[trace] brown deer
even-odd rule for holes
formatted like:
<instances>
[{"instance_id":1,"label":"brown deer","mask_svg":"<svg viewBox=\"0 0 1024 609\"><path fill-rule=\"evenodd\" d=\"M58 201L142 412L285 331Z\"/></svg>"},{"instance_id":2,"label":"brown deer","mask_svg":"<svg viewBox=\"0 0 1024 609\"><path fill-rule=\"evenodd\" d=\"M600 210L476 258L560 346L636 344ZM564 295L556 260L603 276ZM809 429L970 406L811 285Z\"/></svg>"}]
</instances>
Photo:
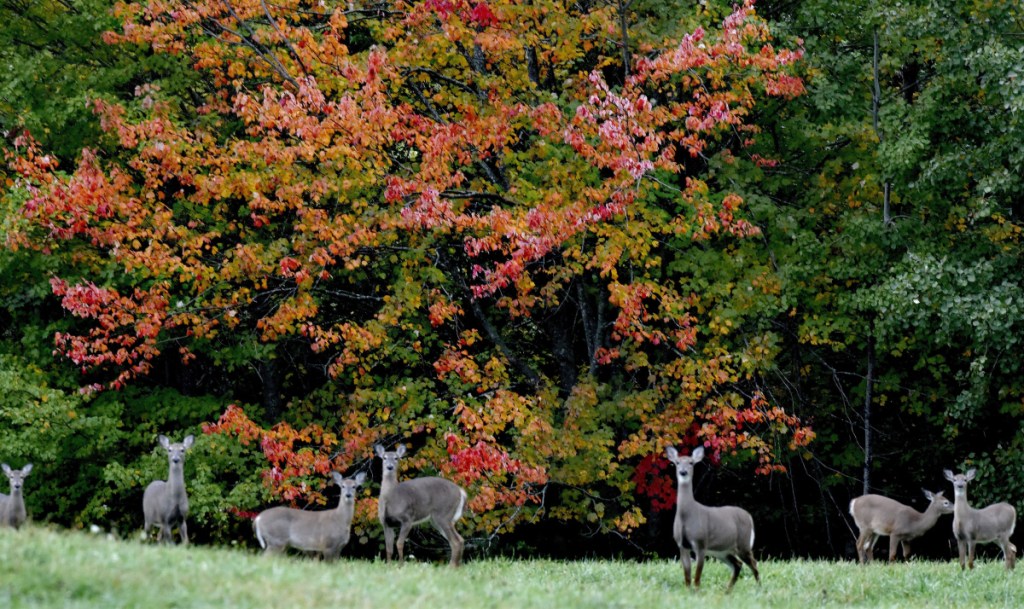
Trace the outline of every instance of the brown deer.
<instances>
[{"instance_id":1,"label":"brown deer","mask_svg":"<svg viewBox=\"0 0 1024 609\"><path fill-rule=\"evenodd\" d=\"M285 507L274 507L260 513L254 521L254 530L258 541L267 553L278 553L290 547L309 553L317 553L325 560L336 560L349 540L357 490L366 477L362 471L348 480L336 472L331 472L334 483L342 489L337 507L328 510L310 511Z\"/></svg>"},{"instance_id":2,"label":"brown deer","mask_svg":"<svg viewBox=\"0 0 1024 609\"><path fill-rule=\"evenodd\" d=\"M29 463L19 470L14 470L4 462L0 467L9 480L11 492L10 496L0 493L0 525L17 529L25 522L27 517L22 490L24 479L32 471L33 465Z\"/></svg>"},{"instance_id":3,"label":"brown deer","mask_svg":"<svg viewBox=\"0 0 1024 609\"><path fill-rule=\"evenodd\" d=\"M678 546L686 585L691 586L691 549L696 556L696 568L693 582L694 588L699 588L705 557L710 556L728 562L734 569L726 591L731 591L740 573L743 563L748 565L760 586L760 579L752 549L755 535L753 519L747 511L735 506L710 507L698 503L693 496L693 475L694 465L702 460L704 455L703 447L696 447L689 457L680 455L674 447L667 447L667 457L675 465L677 482L677 506L673 531L675 540Z\"/></svg>"},{"instance_id":4,"label":"brown deer","mask_svg":"<svg viewBox=\"0 0 1024 609\"><path fill-rule=\"evenodd\" d=\"M1013 570L1015 564L1016 548L1009 540L1014 531L1016 522L1016 510L1009 504L1004 502L996 503L981 509L975 509L969 505L967 494L967 484L976 476L976 470L972 468L965 473L954 475L951 470L944 470L944 475L954 486L954 509L953 532L958 544L959 560L962 571L965 567L965 555L968 568L973 569L976 544L994 542L1001 548L1004 554L1004 563L1007 570Z\"/></svg>"},{"instance_id":5,"label":"brown deer","mask_svg":"<svg viewBox=\"0 0 1024 609\"><path fill-rule=\"evenodd\" d=\"M186 451L192 446L194 439L193 435L189 435L180 443L172 443L165 435L160 435L158 439L160 446L166 450L168 456L169 472L167 481L157 480L150 483L145 490L143 498L144 524L143 537L148 539L150 527L155 525L160 528L159 539L166 543L172 542L172 527L178 526L182 544L188 545L187 519L189 504L184 481L183 468Z\"/></svg>"},{"instance_id":6,"label":"brown deer","mask_svg":"<svg viewBox=\"0 0 1024 609\"><path fill-rule=\"evenodd\" d=\"M882 536L889 536L890 540L888 561L894 562L898 547L902 547L904 560L910 558L910 541L921 536L933 527L941 515L953 513L954 506L941 492L935 493L922 489L930 504L923 513L892 499L876 494L867 494L851 500L849 510L859 530L857 549L859 562L864 564L872 561L874 544Z\"/></svg>"},{"instance_id":7,"label":"brown deer","mask_svg":"<svg viewBox=\"0 0 1024 609\"><path fill-rule=\"evenodd\" d=\"M453 482L439 477L421 477L398 483L397 478L398 463L406 451L405 445L398 445L394 451L387 451L379 444L374 449L383 462L382 470L383 474L378 507L378 515L384 531L387 561L391 561L395 542L393 526L399 525L397 542L398 558L400 562L404 560L404 546L406 538L414 525L429 521L438 529L449 543L451 550L450 565L456 567L461 564L464 542L454 525L461 517L467 496L465 491Z\"/></svg>"}]
</instances>

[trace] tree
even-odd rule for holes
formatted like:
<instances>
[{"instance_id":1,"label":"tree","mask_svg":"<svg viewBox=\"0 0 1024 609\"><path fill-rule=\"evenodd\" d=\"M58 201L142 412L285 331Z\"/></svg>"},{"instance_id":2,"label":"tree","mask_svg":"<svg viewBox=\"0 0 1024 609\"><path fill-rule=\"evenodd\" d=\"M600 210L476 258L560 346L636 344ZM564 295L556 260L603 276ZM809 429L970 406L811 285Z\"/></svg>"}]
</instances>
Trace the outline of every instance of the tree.
<instances>
[{"instance_id":1,"label":"tree","mask_svg":"<svg viewBox=\"0 0 1024 609\"><path fill-rule=\"evenodd\" d=\"M77 0L30 2L23 0L7 0L0 5L0 60L6 68L0 82L0 131L4 132L3 147L7 148L18 134L27 131L52 155L73 163L84 147L95 148L102 132L89 104L98 97L125 100L131 97L135 88L143 83L182 95L188 104L188 90L202 91L196 75L181 59L165 54L156 54L126 45L116 48L103 43L99 33L118 25L110 13L114 4L113 0Z\"/></svg>"},{"instance_id":2,"label":"tree","mask_svg":"<svg viewBox=\"0 0 1024 609\"><path fill-rule=\"evenodd\" d=\"M887 5L806 1L761 8L785 30L804 35L813 68L806 95L762 123L772 147L763 153L783 161L767 171L758 193L742 192L762 231L767 255L777 264L781 295L772 325L777 331L779 378L770 395L794 395L794 414L816 413L816 459L808 462L809 485L795 479L794 489L810 487L802 514L838 523L825 527L846 538L845 507L849 496L862 492L868 474L875 489L910 500L906 489L943 482L933 463L973 462L1010 467L1020 420L1019 365L998 355L1013 351L1019 332L1018 289L1021 284L1019 234L1020 183L1011 176L1019 158L1018 101L1011 50L1020 31L1020 7L1006 3L915 2ZM874 435L874 459L862 442L864 426ZM871 421L863 420L864 406L870 407ZM807 534L821 539L817 528Z\"/></svg>"},{"instance_id":3,"label":"tree","mask_svg":"<svg viewBox=\"0 0 1024 609\"><path fill-rule=\"evenodd\" d=\"M629 31L631 15L621 3L563 8L559 3L450 0L340 6L293 0L283 3L239 2L120 4L124 28L106 39L188 57L211 85L201 104L187 112L156 87L140 86L136 103L94 102L109 140L106 151L84 150L77 167L66 173L30 139L20 138L12 198L21 201L25 225L13 244L59 255L65 264L51 285L63 308L82 322L55 337L58 351L82 371L86 390L118 389L139 379L175 378L199 390L233 376L239 394L255 383L262 409L230 409L210 430L256 440L272 464L272 489L292 498L301 475L360 464L374 442L414 441L414 469L434 468L470 486L476 529L496 534L530 511L628 532L646 521L642 503L632 492L665 444L705 442L717 458L739 454L765 472L779 470L776 455L806 445L814 433L761 393L770 349L756 324L742 330L749 341L737 350L729 339L756 309L744 292L773 289L763 267L748 270L734 245L758 234L729 178L774 163L752 151L760 134L753 115L762 104L801 95L800 49L779 48L749 2L726 15L720 27L696 30L669 44ZM738 284L713 286L707 278L724 269Z\"/></svg>"}]
</instances>

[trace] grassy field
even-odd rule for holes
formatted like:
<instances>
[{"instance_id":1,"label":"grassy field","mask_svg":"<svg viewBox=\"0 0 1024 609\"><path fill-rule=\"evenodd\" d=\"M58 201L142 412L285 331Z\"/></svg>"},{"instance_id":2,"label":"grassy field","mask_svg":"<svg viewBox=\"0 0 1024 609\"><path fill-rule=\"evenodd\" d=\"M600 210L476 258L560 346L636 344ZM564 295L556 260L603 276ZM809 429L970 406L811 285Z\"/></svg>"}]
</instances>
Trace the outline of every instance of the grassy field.
<instances>
[{"instance_id":1,"label":"grassy field","mask_svg":"<svg viewBox=\"0 0 1024 609\"><path fill-rule=\"evenodd\" d=\"M864 568L849 562L799 561L762 561L760 588L745 570L731 596L723 593L730 569L715 561L705 567L704 587L698 592L686 591L678 563L667 560L638 563L608 561L470 560L458 571L439 564L412 563L402 566L354 560L324 563L293 557L266 558L249 552L201 547L163 547L32 527L16 531L0 529L0 607L23 608L217 608L360 609L586 608L611 607L654 609L685 606L761 608L860 607L1020 607L1024 601L1023 573L1006 574L1000 562L984 561L972 572L962 573L953 561L942 563L918 562L891 566L880 563Z\"/></svg>"}]
</instances>

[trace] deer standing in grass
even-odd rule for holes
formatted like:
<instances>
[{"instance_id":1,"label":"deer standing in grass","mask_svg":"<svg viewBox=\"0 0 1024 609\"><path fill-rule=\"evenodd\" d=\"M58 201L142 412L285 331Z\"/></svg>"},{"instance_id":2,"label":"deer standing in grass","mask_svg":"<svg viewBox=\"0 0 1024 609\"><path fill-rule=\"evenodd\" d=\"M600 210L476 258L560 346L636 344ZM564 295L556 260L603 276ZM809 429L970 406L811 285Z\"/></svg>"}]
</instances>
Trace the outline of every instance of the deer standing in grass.
<instances>
[{"instance_id":1,"label":"deer standing in grass","mask_svg":"<svg viewBox=\"0 0 1024 609\"><path fill-rule=\"evenodd\" d=\"M335 483L341 490L338 506L332 509L314 512L286 507L274 507L260 513L254 521L254 530L258 541L267 553L281 552L289 546L308 553L318 553L324 560L335 560L349 541L357 489L365 480L365 474L361 472L348 480L336 472L331 472Z\"/></svg>"},{"instance_id":2,"label":"deer standing in grass","mask_svg":"<svg viewBox=\"0 0 1024 609\"><path fill-rule=\"evenodd\" d=\"M753 572L756 580L760 585L760 579L752 549L754 541L754 524L751 515L743 509L735 506L709 507L698 503L693 496L693 475L694 465L702 460L704 455L703 447L696 447L689 457L680 455L674 447L668 447L666 457L675 465L677 482L677 506L673 531L675 540L678 546L686 585L691 586L691 548L696 558L696 568L693 582L695 588L699 588L705 556L711 556L728 562L734 570L726 591L731 591L745 562Z\"/></svg>"},{"instance_id":3,"label":"deer standing in grass","mask_svg":"<svg viewBox=\"0 0 1024 609\"><path fill-rule=\"evenodd\" d=\"M954 474L949 470L944 470L944 475L954 486L954 509L953 532L958 544L959 560L962 571L965 566L965 555L967 565L970 569L974 568L975 547L977 543L996 542L1004 553L1004 563L1007 570L1013 570L1015 564L1016 548L1009 540L1014 531L1016 522L1016 511L1009 503L1001 502L979 509L975 509L969 505L967 494L967 484L975 478L976 470L972 467L964 474Z\"/></svg>"},{"instance_id":4,"label":"deer standing in grass","mask_svg":"<svg viewBox=\"0 0 1024 609\"><path fill-rule=\"evenodd\" d=\"M406 538L414 525L429 521L438 529L449 543L451 550L450 565L456 567L461 564L464 542L454 525L461 517L467 496L465 491L453 482L439 477L421 477L399 483L397 479L398 463L406 451L405 445L398 445L394 451L387 451L380 445L375 445L375 452L383 461L382 470L383 474L378 507L378 515L384 531L387 561L391 561L395 542L393 526L399 525L397 542L398 558L400 562L404 560L404 546Z\"/></svg>"},{"instance_id":5,"label":"deer standing in grass","mask_svg":"<svg viewBox=\"0 0 1024 609\"><path fill-rule=\"evenodd\" d=\"M167 451L169 466L168 480L152 481L145 490L143 498L144 524L143 537L148 539L150 527L155 525L160 528L159 539L166 543L172 542L172 527L178 526L182 543L188 545L187 520L189 504L185 486L183 470L186 451L192 446L194 439L193 435L189 435L180 443L172 443L165 435L159 435L159 445Z\"/></svg>"},{"instance_id":6,"label":"deer standing in grass","mask_svg":"<svg viewBox=\"0 0 1024 609\"><path fill-rule=\"evenodd\" d=\"M864 564L872 561L874 544L882 536L889 536L890 542L888 559L891 564L895 559L898 547L902 547L904 560L910 558L910 541L921 536L933 527L941 515L953 513L954 509L953 505L941 492L935 493L922 489L930 504L923 513L892 499L876 494L868 494L853 499L850 503L849 510L859 530L857 545L859 562Z\"/></svg>"},{"instance_id":7,"label":"deer standing in grass","mask_svg":"<svg viewBox=\"0 0 1024 609\"><path fill-rule=\"evenodd\" d=\"M24 479L32 471L33 465L29 463L19 470L14 470L8 464L2 463L2 470L9 480L11 492L10 496L0 493L0 526L7 526L17 529L27 520L26 511L22 491Z\"/></svg>"}]
</instances>

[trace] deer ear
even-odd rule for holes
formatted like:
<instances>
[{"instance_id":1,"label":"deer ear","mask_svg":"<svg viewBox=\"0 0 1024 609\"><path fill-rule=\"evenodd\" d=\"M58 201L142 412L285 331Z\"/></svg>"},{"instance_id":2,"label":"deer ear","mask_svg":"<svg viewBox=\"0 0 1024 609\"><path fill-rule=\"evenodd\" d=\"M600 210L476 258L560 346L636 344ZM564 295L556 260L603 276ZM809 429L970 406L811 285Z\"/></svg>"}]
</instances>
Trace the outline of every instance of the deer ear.
<instances>
[{"instance_id":1,"label":"deer ear","mask_svg":"<svg viewBox=\"0 0 1024 609\"><path fill-rule=\"evenodd\" d=\"M670 461L675 462L678 457L678 453L677 449L673 446L669 446L666 450L666 454Z\"/></svg>"},{"instance_id":2,"label":"deer ear","mask_svg":"<svg viewBox=\"0 0 1024 609\"><path fill-rule=\"evenodd\" d=\"M334 482L337 486L341 487L344 480L342 475L336 471L331 471L331 475Z\"/></svg>"},{"instance_id":3,"label":"deer ear","mask_svg":"<svg viewBox=\"0 0 1024 609\"><path fill-rule=\"evenodd\" d=\"M159 445L166 449L169 449L170 441L166 436L162 434L158 436L158 441Z\"/></svg>"},{"instance_id":4,"label":"deer ear","mask_svg":"<svg viewBox=\"0 0 1024 609\"><path fill-rule=\"evenodd\" d=\"M4 464L0 464L0 466L5 474L10 474L12 470L11 470L10 466L6 463L2 463Z\"/></svg>"},{"instance_id":5,"label":"deer ear","mask_svg":"<svg viewBox=\"0 0 1024 609\"><path fill-rule=\"evenodd\" d=\"M374 447L375 452L377 456L383 458L385 451L384 447L380 444L376 444Z\"/></svg>"},{"instance_id":6,"label":"deer ear","mask_svg":"<svg viewBox=\"0 0 1024 609\"><path fill-rule=\"evenodd\" d=\"M974 479L976 474L976 469L974 468L970 468L965 474L965 480L970 481Z\"/></svg>"},{"instance_id":7,"label":"deer ear","mask_svg":"<svg viewBox=\"0 0 1024 609\"><path fill-rule=\"evenodd\" d=\"M954 481L954 475L952 471L948 469L944 469L943 472L946 479L951 482Z\"/></svg>"},{"instance_id":8,"label":"deer ear","mask_svg":"<svg viewBox=\"0 0 1024 609\"><path fill-rule=\"evenodd\" d=\"M357 485L361 485L365 480L366 476L365 472L358 472L354 478L355 482Z\"/></svg>"},{"instance_id":9,"label":"deer ear","mask_svg":"<svg viewBox=\"0 0 1024 609\"><path fill-rule=\"evenodd\" d=\"M32 463L27 463L22 469L22 476L26 476L31 472L33 467Z\"/></svg>"},{"instance_id":10,"label":"deer ear","mask_svg":"<svg viewBox=\"0 0 1024 609\"><path fill-rule=\"evenodd\" d=\"M698 446L692 451L691 455L691 459L693 463L699 462L703 459L704 455L704 449L702 446Z\"/></svg>"},{"instance_id":11,"label":"deer ear","mask_svg":"<svg viewBox=\"0 0 1024 609\"><path fill-rule=\"evenodd\" d=\"M194 439L194 435L191 435L191 434L184 438L183 442L184 448L188 449L193 445Z\"/></svg>"},{"instance_id":12,"label":"deer ear","mask_svg":"<svg viewBox=\"0 0 1024 609\"><path fill-rule=\"evenodd\" d=\"M930 491L926 489L921 489L928 500L931 501L934 499L935 495Z\"/></svg>"},{"instance_id":13,"label":"deer ear","mask_svg":"<svg viewBox=\"0 0 1024 609\"><path fill-rule=\"evenodd\" d=\"M398 456L401 457L406 454L406 447L404 444L400 444L396 447L395 451Z\"/></svg>"}]
</instances>

